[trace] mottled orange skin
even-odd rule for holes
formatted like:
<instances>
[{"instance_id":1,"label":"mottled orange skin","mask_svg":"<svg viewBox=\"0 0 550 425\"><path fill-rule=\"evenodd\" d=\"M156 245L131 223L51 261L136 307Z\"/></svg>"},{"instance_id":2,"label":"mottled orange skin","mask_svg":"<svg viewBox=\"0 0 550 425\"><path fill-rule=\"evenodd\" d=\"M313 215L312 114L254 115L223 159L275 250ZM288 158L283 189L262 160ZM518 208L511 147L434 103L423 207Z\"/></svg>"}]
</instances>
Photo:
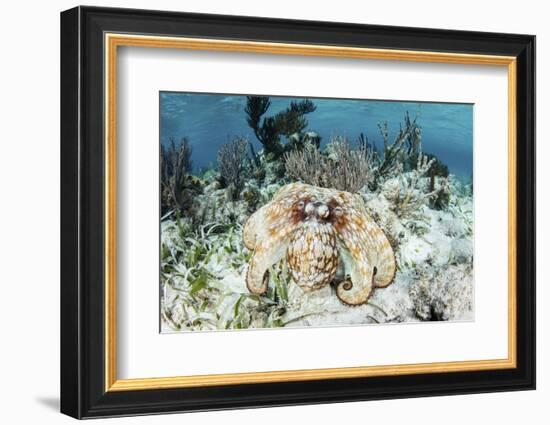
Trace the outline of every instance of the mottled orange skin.
<instances>
[{"instance_id":1,"label":"mottled orange skin","mask_svg":"<svg viewBox=\"0 0 550 425\"><path fill-rule=\"evenodd\" d=\"M267 291L269 267L286 257L293 281L305 290L314 290L334 282L339 263L344 263L343 258L351 259L345 266L346 277L336 284L336 294L341 301L349 305L359 305L366 302L372 293L373 287L385 287L393 281L396 269L394 253L384 233L368 215L362 197L346 192L322 188L300 183L293 183L283 187L277 192L272 201L253 214L245 224L243 235L245 245L254 252L249 264L246 280L248 289L254 294L262 294Z\"/></svg>"},{"instance_id":2,"label":"mottled orange skin","mask_svg":"<svg viewBox=\"0 0 550 425\"><path fill-rule=\"evenodd\" d=\"M286 256L292 279L305 290L311 290L318 289L333 281L335 277L339 259L337 248L337 238L333 227L329 224L321 224L308 222L303 225L298 227L292 236L287 249Z\"/></svg>"}]
</instances>

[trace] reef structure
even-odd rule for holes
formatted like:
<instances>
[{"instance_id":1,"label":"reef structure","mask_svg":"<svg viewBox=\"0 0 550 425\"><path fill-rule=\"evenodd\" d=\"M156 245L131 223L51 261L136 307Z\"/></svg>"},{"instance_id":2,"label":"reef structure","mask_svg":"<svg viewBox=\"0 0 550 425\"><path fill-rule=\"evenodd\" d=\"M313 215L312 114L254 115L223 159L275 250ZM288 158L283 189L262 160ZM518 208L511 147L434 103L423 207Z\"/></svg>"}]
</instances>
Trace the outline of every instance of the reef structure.
<instances>
[{"instance_id":1,"label":"reef structure","mask_svg":"<svg viewBox=\"0 0 550 425\"><path fill-rule=\"evenodd\" d=\"M344 303L352 306L366 304L375 287L386 287L393 281L396 269L394 252L385 234L367 213L363 200L360 195L338 190L318 187L302 183L293 183L284 186L276 193L272 200L250 216L243 229L243 239L247 248L253 251L246 277L246 284L251 293L261 295L267 292L269 279L269 268L285 258L293 281L305 291L315 290L334 283L337 297Z\"/></svg>"}]
</instances>

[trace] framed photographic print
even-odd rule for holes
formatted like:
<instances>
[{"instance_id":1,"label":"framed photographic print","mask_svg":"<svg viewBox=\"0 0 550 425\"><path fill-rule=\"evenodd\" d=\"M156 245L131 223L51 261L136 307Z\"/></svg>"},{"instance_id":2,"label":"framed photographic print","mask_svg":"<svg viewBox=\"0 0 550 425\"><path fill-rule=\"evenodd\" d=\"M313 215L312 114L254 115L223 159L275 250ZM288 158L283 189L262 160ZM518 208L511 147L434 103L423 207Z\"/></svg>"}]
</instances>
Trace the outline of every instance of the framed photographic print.
<instances>
[{"instance_id":1,"label":"framed photographic print","mask_svg":"<svg viewBox=\"0 0 550 425\"><path fill-rule=\"evenodd\" d=\"M62 196L61 367L61 412L81 418L531 389L535 387L535 235L534 36L88 7L78 7L61 13L61 192Z\"/></svg>"}]
</instances>

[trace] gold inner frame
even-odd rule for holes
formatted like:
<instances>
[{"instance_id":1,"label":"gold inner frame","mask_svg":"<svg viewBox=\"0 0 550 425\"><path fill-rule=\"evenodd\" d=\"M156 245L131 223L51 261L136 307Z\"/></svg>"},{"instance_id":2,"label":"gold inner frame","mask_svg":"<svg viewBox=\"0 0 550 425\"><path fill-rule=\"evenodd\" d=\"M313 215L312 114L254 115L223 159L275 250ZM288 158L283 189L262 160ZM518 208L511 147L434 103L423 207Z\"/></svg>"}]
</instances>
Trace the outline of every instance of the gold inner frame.
<instances>
[{"instance_id":1,"label":"gold inner frame","mask_svg":"<svg viewBox=\"0 0 550 425\"><path fill-rule=\"evenodd\" d=\"M423 373L439 373L504 369L515 368L517 364L516 349L516 260L517 244L516 221L516 58L512 56L500 56L366 48L224 40L152 36L105 33L105 41L105 205L105 377L105 391L122 391L260 383L400 375ZM502 66L507 68L508 76L508 357L503 359L444 362L279 371L275 371L129 379L118 379L116 369L117 356L116 293L116 267L117 263L116 248L116 194L117 78L117 50L119 46L241 52L271 54L317 56L400 61Z\"/></svg>"}]
</instances>

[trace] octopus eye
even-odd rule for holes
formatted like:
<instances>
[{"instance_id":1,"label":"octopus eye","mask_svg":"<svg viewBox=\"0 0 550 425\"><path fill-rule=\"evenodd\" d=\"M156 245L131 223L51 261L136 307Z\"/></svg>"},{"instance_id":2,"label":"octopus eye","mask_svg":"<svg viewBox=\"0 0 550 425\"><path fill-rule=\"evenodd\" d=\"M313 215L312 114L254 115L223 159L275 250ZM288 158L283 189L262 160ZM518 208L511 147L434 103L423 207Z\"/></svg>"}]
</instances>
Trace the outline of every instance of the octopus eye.
<instances>
[{"instance_id":1,"label":"octopus eye","mask_svg":"<svg viewBox=\"0 0 550 425\"><path fill-rule=\"evenodd\" d=\"M318 216L324 219L326 219L329 215L330 211L327 205L322 204L318 206L317 209Z\"/></svg>"},{"instance_id":2,"label":"octopus eye","mask_svg":"<svg viewBox=\"0 0 550 425\"><path fill-rule=\"evenodd\" d=\"M315 207L313 203L309 202L308 202L304 209L304 213L309 216L310 215L312 215L315 211Z\"/></svg>"}]
</instances>

